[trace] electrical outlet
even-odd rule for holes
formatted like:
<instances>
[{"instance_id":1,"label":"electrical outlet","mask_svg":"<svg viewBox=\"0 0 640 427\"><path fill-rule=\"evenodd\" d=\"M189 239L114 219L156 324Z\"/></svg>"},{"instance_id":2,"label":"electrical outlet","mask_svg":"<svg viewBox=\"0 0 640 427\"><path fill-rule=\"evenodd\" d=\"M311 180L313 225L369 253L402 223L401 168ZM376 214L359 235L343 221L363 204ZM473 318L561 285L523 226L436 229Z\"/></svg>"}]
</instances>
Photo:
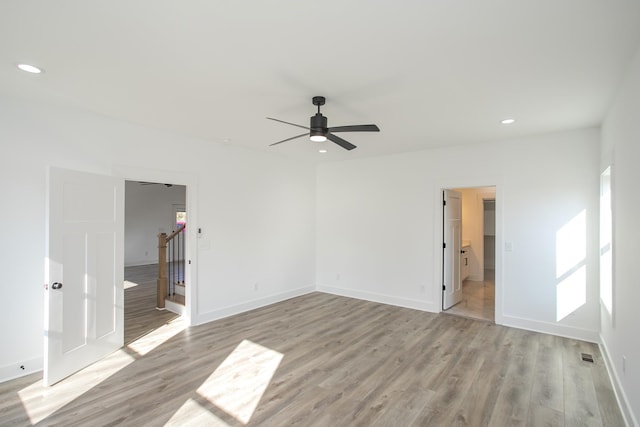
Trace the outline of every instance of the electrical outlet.
<instances>
[{"instance_id":1,"label":"electrical outlet","mask_svg":"<svg viewBox=\"0 0 640 427\"><path fill-rule=\"evenodd\" d=\"M254 284L254 291L258 291L259 289L259 283L257 282L255 283Z\"/></svg>"},{"instance_id":2,"label":"electrical outlet","mask_svg":"<svg viewBox=\"0 0 640 427\"><path fill-rule=\"evenodd\" d=\"M622 358L622 369L623 373L626 373L626 356L623 355Z\"/></svg>"},{"instance_id":3,"label":"electrical outlet","mask_svg":"<svg viewBox=\"0 0 640 427\"><path fill-rule=\"evenodd\" d=\"M507 252L511 252L513 251L513 247L512 242L506 242L504 243L505 251Z\"/></svg>"},{"instance_id":4,"label":"electrical outlet","mask_svg":"<svg viewBox=\"0 0 640 427\"><path fill-rule=\"evenodd\" d=\"M145 257L148 256L148 251L145 251L145 255L144 253Z\"/></svg>"},{"instance_id":5,"label":"electrical outlet","mask_svg":"<svg viewBox=\"0 0 640 427\"><path fill-rule=\"evenodd\" d=\"M424 294L426 290L425 286L423 284L420 288L421 293L422 293Z\"/></svg>"},{"instance_id":6,"label":"electrical outlet","mask_svg":"<svg viewBox=\"0 0 640 427\"><path fill-rule=\"evenodd\" d=\"M336 280L339 281L341 277L340 273L337 273L336 276Z\"/></svg>"}]
</instances>

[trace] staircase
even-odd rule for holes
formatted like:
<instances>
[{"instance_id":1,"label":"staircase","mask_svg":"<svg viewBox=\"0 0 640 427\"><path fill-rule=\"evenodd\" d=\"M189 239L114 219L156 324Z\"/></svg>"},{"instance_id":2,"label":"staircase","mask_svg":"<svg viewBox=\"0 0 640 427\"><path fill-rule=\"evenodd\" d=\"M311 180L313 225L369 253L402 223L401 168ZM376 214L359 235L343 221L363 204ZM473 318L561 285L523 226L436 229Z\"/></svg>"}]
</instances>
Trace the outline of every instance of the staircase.
<instances>
[{"instance_id":1,"label":"staircase","mask_svg":"<svg viewBox=\"0 0 640 427\"><path fill-rule=\"evenodd\" d=\"M169 235L161 232L158 236L158 268L157 291L157 309L162 310L166 309L180 314L184 313L185 297L185 237L184 232L187 224L182 224L174 231Z\"/></svg>"}]
</instances>

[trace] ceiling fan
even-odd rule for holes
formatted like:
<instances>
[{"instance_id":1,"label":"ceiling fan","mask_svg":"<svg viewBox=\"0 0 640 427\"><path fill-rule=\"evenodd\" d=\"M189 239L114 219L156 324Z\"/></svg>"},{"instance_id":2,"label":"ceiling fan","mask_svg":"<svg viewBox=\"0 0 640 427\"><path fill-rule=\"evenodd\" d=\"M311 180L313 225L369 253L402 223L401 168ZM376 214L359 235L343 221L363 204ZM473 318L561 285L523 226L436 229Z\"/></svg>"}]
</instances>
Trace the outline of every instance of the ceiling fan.
<instances>
[{"instance_id":1,"label":"ceiling fan","mask_svg":"<svg viewBox=\"0 0 640 427\"><path fill-rule=\"evenodd\" d=\"M376 132L381 131L376 124L359 125L353 125L333 127L329 128L327 124L327 117L323 116L320 111L320 106L324 105L326 100L324 96L316 96L312 98L312 103L318 107L317 113L310 118L310 126L308 127L269 117L267 119L287 124L301 128L306 129L308 132L276 142L269 145L271 146L309 135L311 140L315 142L323 142L328 139L338 145L347 150L353 150L356 146L334 134L338 132Z\"/></svg>"}]
</instances>

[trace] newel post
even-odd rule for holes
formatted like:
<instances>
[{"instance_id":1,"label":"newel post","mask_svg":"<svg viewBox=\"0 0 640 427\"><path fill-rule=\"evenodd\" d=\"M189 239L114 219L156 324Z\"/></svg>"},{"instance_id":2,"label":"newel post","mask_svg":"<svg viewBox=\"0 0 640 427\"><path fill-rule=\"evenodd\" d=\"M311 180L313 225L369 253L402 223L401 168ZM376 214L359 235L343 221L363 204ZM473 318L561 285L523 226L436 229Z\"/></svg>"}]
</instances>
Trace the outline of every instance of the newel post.
<instances>
[{"instance_id":1,"label":"newel post","mask_svg":"<svg viewBox=\"0 0 640 427\"><path fill-rule=\"evenodd\" d=\"M165 309L165 300L167 292L167 264L166 260L167 258L166 254L167 246L167 233L160 233L158 236L158 268L157 291L157 309Z\"/></svg>"}]
</instances>

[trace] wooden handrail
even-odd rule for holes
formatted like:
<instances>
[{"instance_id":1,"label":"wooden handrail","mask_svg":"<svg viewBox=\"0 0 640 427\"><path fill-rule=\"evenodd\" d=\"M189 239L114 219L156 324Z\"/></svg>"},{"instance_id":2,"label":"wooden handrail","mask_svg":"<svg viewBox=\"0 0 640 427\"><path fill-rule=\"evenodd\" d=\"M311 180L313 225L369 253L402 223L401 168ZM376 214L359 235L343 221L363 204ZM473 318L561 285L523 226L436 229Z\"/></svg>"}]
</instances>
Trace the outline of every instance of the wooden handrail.
<instances>
[{"instance_id":1,"label":"wooden handrail","mask_svg":"<svg viewBox=\"0 0 640 427\"><path fill-rule=\"evenodd\" d=\"M168 242L170 241L177 235L186 228L186 224L187 223L183 224L175 231L170 235L167 237L166 237L166 241ZM166 234L164 235L166 236Z\"/></svg>"}]
</instances>

